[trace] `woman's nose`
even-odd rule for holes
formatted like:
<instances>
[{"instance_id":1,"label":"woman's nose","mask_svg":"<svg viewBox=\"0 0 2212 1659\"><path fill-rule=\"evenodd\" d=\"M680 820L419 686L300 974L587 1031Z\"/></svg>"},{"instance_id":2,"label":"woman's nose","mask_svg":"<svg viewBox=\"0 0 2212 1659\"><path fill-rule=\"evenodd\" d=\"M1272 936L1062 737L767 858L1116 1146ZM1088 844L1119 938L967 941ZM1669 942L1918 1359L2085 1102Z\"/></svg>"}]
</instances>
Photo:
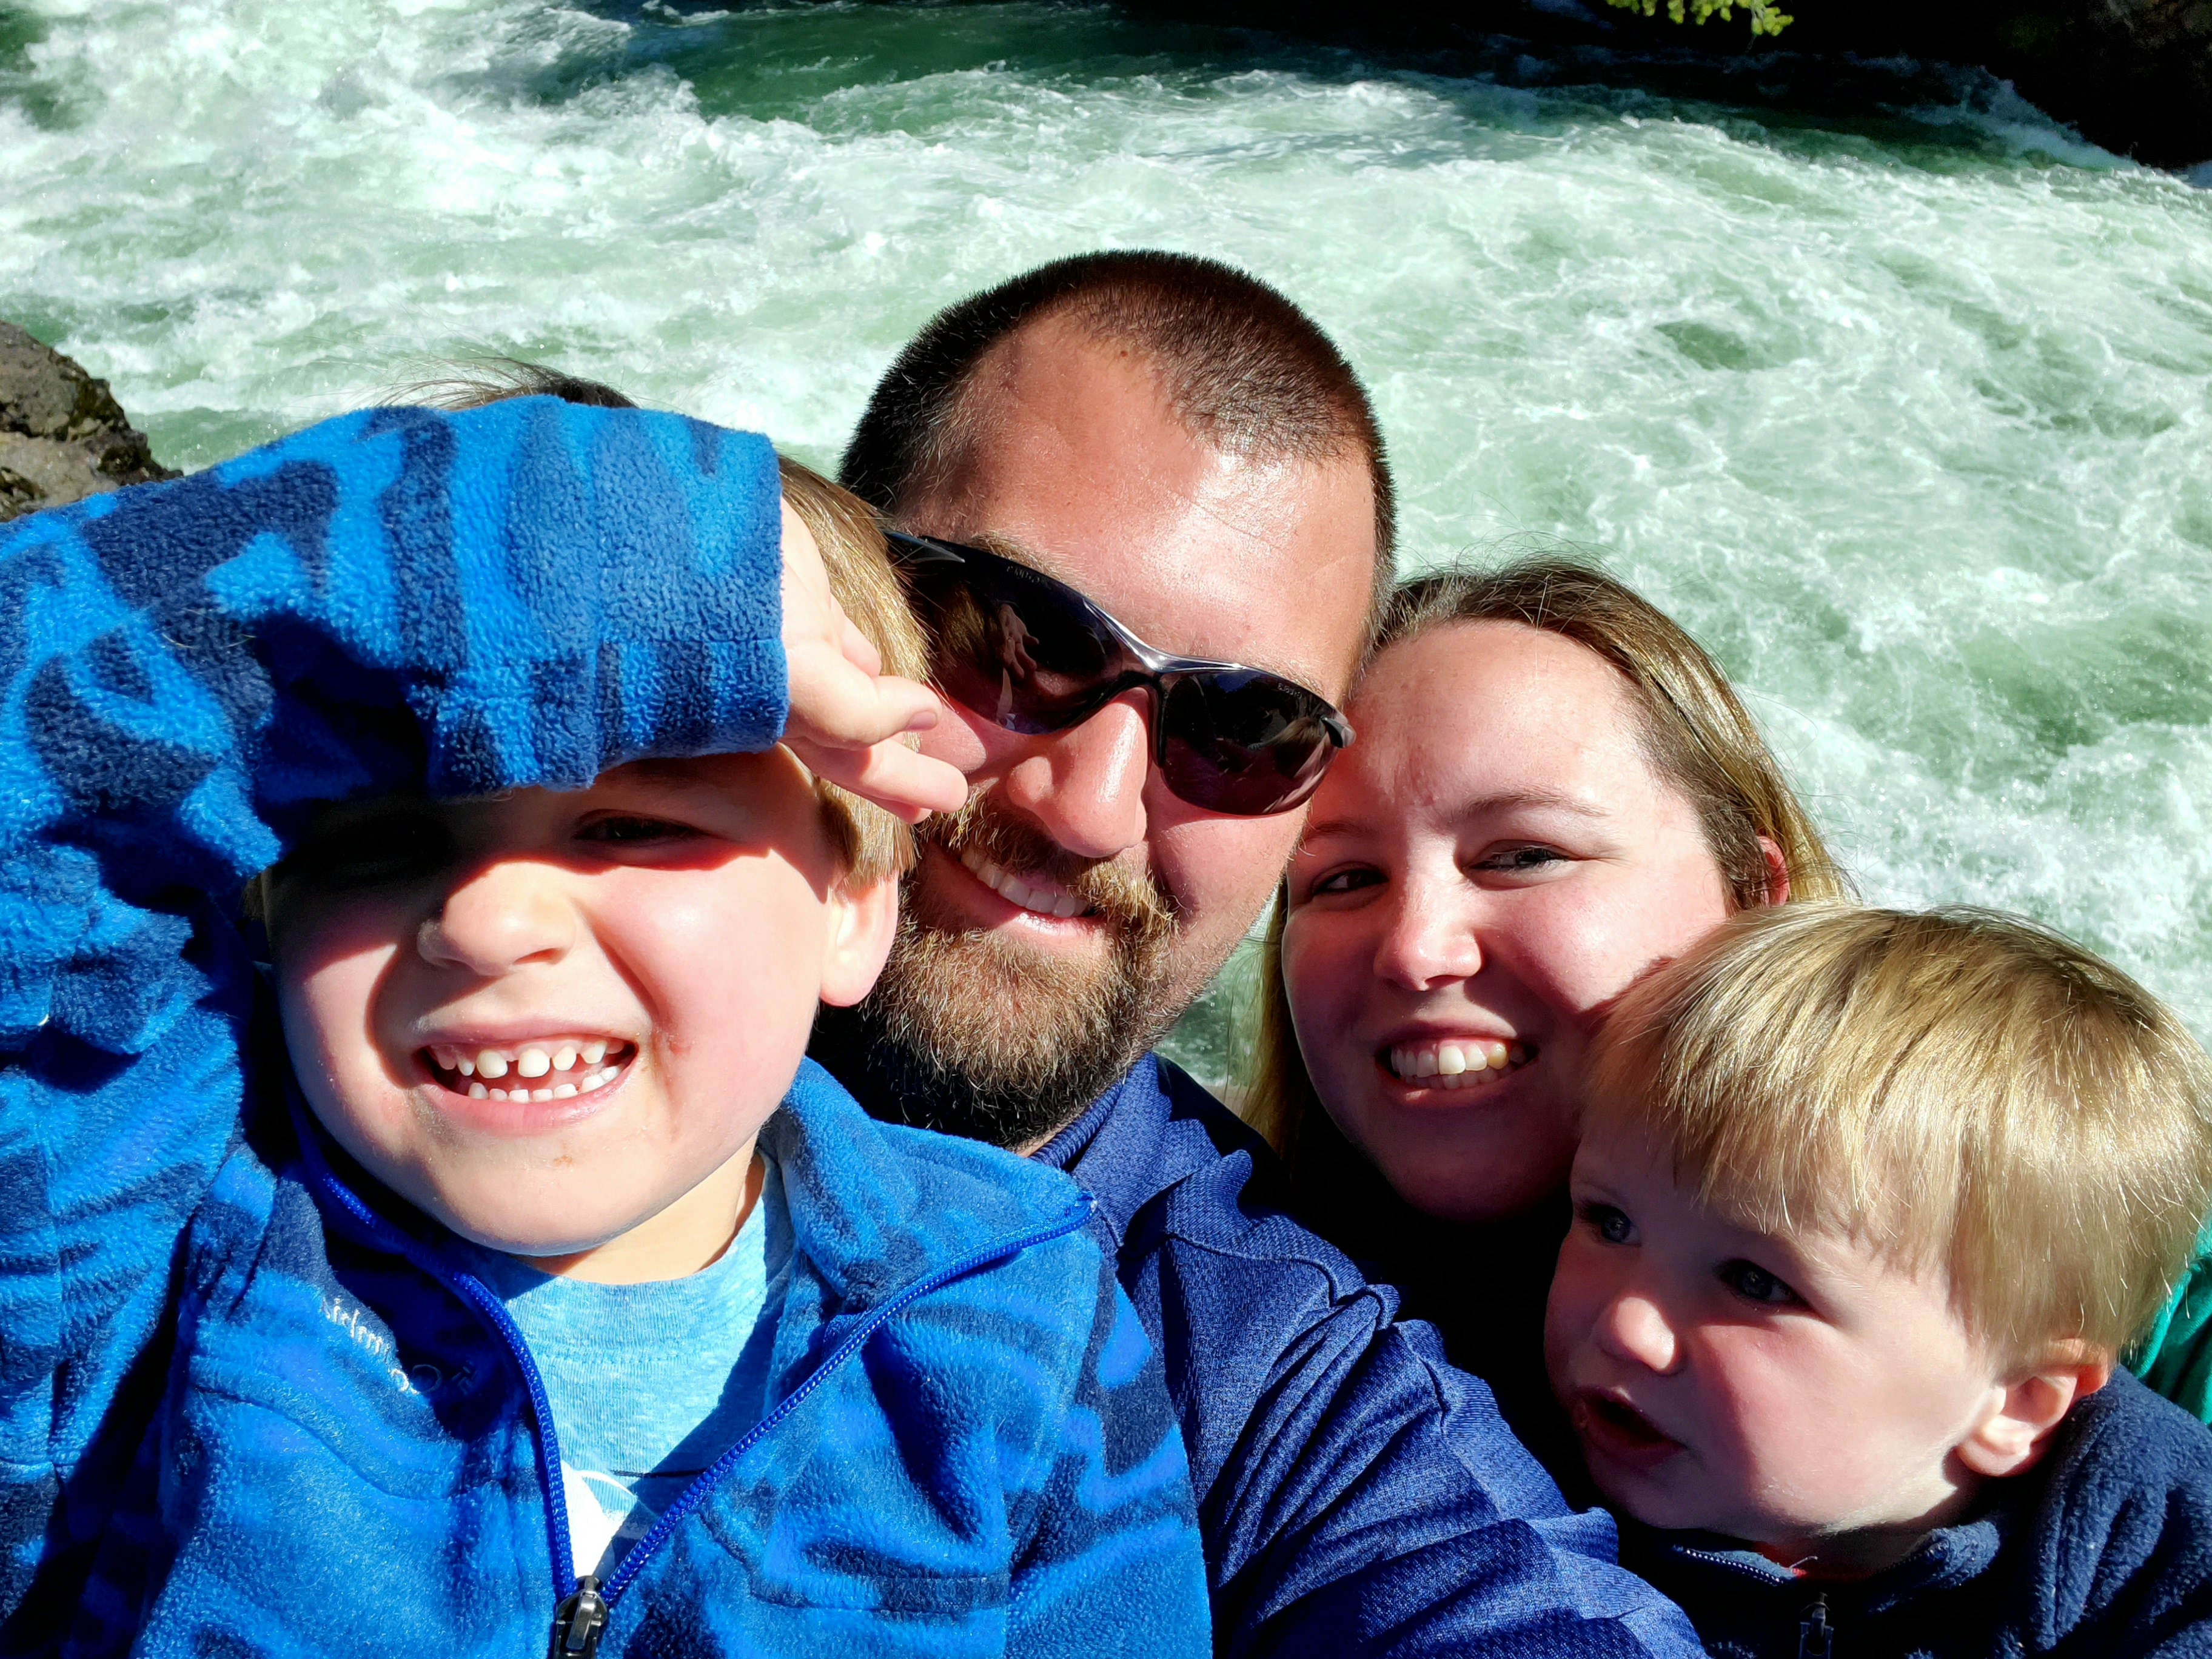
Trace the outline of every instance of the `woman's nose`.
<instances>
[{"instance_id":1,"label":"woman's nose","mask_svg":"<svg viewBox=\"0 0 2212 1659\"><path fill-rule=\"evenodd\" d=\"M546 866L511 860L485 866L470 873L450 890L438 913L422 922L418 932L418 951L433 965L456 967L481 977L496 977L530 963L550 963L562 959L575 943L579 923L575 911Z\"/></svg>"},{"instance_id":2,"label":"woman's nose","mask_svg":"<svg viewBox=\"0 0 2212 1659\"><path fill-rule=\"evenodd\" d=\"M1596 1326L1597 1342L1609 1355L1660 1374L1671 1373L1679 1363L1680 1349L1673 1323L1660 1303L1645 1291L1632 1288L1616 1293L1601 1312Z\"/></svg>"},{"instance_id":3,"label":"woman's nose","mask_svg":"<svg viewBox=\"0 0 2212 1659\"><path fill-rule=\"evenodd\" d=\"M1426 990L1443 981L1473 977L1481 968L1483 956L1474 917L1445 896L1411 883L1401 884L1384 919L1384 932L1378 944L1373 969L1378 977L1413 990Z\"/></svg>"}]
</instances>

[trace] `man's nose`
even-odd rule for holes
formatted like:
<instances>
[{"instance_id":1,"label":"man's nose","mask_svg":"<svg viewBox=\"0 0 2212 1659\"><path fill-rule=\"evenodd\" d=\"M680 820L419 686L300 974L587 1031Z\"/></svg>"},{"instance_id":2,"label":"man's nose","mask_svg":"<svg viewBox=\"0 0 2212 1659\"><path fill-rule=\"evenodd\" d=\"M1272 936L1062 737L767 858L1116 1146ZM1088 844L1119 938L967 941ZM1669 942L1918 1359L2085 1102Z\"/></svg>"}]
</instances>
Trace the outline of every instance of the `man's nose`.
<instances>
[{"instance_id":1,"label":"man's nose","mask_svg":"<svg viewBox=\"0 0 2212 1659\"><path fill-rule=\"evenodd\" d=\"M1430 884L1413 880L1394 883L1382 920L1383 932L1376 947L1374 970L1379 979L1416 991L1425 991L1448 981L1471 978L1480 971L1484 958L1474 918L1451 892L1434 890Z\"/></svg>"},{"instance_id":2,"label":"man's nose","mask_svg":"<svg viewBox=\"0 0 2212 1659\"><path fill-rule=\"evenodd\" d=\"M1152 757L1146 695L1133 690L1071 729L1036 739L1030 751L1007 772L999 785L1005 803L1022 813L1066 850L1085 859L1106 860L1144 842L1148 825L1144 798Z\"/></svg>"},{"instance_id":3,"label":"man's nose","mask_svg":"<svg viewBox=\"0 0 2212 1659\"><path fill-rule=\"evenodd\" d=\"M1674 1323L1659 1301L1644 1290L1632 1286L1618 1291L1602 1309L1595 1330L1600 1347L1613 1357L1662 1375L1674 1371L1680 1359L1680 1348Z\"/></svg>"},{"instance_id":4,"label":"man's nose","mask_svg":"<svg viewBox=\"0 0 2212 1659\"><path fill-rule=\"evenodd\" d=\"M560 962L577 941L578 917L551 871L541 864L509 860L483 866L465 875L448 893L438 913L422 922L418 931L418 951L432 965L457 967L481 977L497 977L526 965Z\"/></svg>"}]
</instances>

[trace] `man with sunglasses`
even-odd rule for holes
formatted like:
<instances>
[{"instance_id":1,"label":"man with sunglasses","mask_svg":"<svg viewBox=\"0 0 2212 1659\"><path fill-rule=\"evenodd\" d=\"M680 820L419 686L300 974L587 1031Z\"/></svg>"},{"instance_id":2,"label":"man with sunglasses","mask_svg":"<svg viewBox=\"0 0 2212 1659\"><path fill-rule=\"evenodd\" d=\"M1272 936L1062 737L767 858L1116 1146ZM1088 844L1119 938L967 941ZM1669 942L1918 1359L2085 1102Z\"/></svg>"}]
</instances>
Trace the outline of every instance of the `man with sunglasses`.
<instances>
[{"instance_id":1,"label":"man with sunglasses","mask_svg":"<svg viewBox=\"0 0 2212 1659\"><path fill-rule=\"evenodd\" d=\"M1394 1323L1395 1297L1287 1216L1273 1156L1202 1088L1146 1050L1200 991L1267 902L1296 841L1302 804L1352 732L1337 712L1392 576L1390 483L1366 394L1334 347L1283 297L1230 268L1178 255L1119 252L1058 262L949 308L915 339L882 381L845 457L843 481L884 509L933 644L935 675L955 714L923 742L970 775L968 806L926 825L890 968L860 1010L824 1012L813 1051L876 1114L1029 1151L1096 1193L1124 1284L1165 1362L1200 1498L1221 1654L1698 1653L1680 1613L1616 1565L1610 1522L1569 1513L1555 1486L1506 1431L1483 1384L1449 1368L1426 1326Z\"/></svg>"}]
</instances>

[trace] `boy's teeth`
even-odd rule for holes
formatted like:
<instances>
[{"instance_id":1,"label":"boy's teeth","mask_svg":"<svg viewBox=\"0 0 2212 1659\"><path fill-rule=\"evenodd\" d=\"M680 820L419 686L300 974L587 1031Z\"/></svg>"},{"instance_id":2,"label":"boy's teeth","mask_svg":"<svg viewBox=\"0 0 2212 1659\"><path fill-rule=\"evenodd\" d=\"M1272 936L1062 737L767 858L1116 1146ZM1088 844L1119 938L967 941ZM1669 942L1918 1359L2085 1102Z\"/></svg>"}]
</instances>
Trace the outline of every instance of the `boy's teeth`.
<instances>
[{"instance_id":1,"label":"boy's teeth","mask_svg":"<svg viewBox=\"0 0 2212 1659\"><path fill-rule=\"evenodd\" d=\"M624 1069L622 1060L603 1065L612 1045L605 1040L524 1047L515 1054L487 1048L470 1053L434 1044L426 1052L437 1067L462 1078L483 1079L464 1085L457 1081L452 1086L465 1090L470 1098L546 1102L587 1094L614 1082ZM505 1078L512 1072L515 1087L488 1087L486 1080ZM546 1079L545 1086L533 1088L524 1085L523 1079Z\"/></svg>"},{"instance_id":2,"label":"boy's teeth","mask_svg":"<svg viewBox=\"0 0 2212 1659\"><path fill-rule=\"evenodd\" d=\"M601 1042L558 1051L568 1057L568 1064L557 1069L574 1072L574 1077L542 1088L488 1086L481 1080L469 1084L465 1092L473 1099L549 1102L590 1093L615 1081L623 1069L620 1064L601 1066L591 1063L593 1055L604 1060L608 1045ZM485 1077L497 1078L512 1068L519 1079L544 1077L556 1068L544 1049L528 1048L511 1061L494 1050L481 1051L471 1067L447 1066L466 1076L472 1070ZM575 1071L577 1058L583 1057L591 1069ZM433 1048L434 1060L441 1052Z\"/></svg>"}]
</instances>

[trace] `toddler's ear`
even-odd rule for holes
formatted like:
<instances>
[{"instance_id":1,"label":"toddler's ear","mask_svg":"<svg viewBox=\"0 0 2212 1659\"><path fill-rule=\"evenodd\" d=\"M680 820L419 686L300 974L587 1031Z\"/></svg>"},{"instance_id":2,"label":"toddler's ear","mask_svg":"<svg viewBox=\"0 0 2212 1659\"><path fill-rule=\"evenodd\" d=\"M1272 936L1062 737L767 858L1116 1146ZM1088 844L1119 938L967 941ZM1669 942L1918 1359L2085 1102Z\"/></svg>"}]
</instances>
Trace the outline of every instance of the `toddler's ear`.
<instances>
[{"instance_id":1,"label":"toddler's ear","mask_svg":"<svg viewBox=\"0 0 2212 1659\"><path fill-rule=\"evenodd\" d=\"M872 881L859 882L848 876L831 884L828 902L828 933L824 947L820 1000L833 1006L848 1006L859 1001L872 989L884 966L896 932L899 884L896 873L887 873Z\"/></svg>"},{"instance_id":2,"label":"toddler's ear","mask_svg":"<svg viewBox=\"0 0 2212 1659\"><path fill-rule=\"evenodd\" d=\"M1991 1478L2021 1474L2033 1468L2048 1449L2053 1433L2076 1401L2094 1393L2110 1380L2114 1358L2075 1340L2057 1346L2040 1359L2018 1370L1996 1385L2002 1397L1957 1449L1960 1460L1975 1473Z\"/></svg>"}]
</instances>

